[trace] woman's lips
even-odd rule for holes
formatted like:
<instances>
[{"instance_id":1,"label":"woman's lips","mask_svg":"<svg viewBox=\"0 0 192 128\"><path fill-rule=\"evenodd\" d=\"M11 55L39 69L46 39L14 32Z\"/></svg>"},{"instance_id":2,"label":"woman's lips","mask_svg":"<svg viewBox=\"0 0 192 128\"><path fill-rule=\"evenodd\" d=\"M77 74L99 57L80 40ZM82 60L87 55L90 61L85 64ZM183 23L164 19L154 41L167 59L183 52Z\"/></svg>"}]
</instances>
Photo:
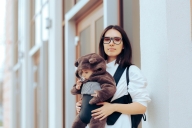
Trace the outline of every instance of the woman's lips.
<instances>
[{"instance_id":1,"label":"woman's lips","mask_svg":"<svg viewBox=\"0 0 192 128\"><path fill-rule=\"evenodd\" d=\"M114 51L116 49L114 48L108 48L109 51Z\"/></svg>"}]
</instances>

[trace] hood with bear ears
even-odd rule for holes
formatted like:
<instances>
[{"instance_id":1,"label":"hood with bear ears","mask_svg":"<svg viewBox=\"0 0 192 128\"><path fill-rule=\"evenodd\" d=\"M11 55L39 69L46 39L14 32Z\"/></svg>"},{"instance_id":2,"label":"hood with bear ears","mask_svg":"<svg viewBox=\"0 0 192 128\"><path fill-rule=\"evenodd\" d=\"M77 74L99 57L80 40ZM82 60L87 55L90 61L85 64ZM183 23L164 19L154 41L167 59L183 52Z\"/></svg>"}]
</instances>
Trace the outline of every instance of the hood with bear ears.
<instances>
[{"instance_id":1,"label":"hood with bear ears","mask_svg":"<svg viewBox=\"0 0 192 128\"><path fill-rule=\"evenodd\" d=\"M83 69L89 69L93 70L93 74L89 77L93 77L98 75L102 75L102 74L106 73L106 61L99 55L95 53L90 53L92 54L88 54L77 59L75 63L75 65L77 68L77 69L76 73L75 73L78 78L80 78L80 77L78 73L80 71Z\"/></svg>"}]
</instances>

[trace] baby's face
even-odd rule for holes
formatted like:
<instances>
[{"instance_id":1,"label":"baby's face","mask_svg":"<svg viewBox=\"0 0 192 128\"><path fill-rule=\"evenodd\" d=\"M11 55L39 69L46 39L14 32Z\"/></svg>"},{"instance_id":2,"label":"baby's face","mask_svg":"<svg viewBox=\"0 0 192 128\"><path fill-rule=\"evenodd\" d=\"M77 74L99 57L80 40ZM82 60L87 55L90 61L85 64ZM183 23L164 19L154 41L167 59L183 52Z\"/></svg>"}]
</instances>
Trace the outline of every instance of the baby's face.
<instances>
[{"instance_id":1,"label":"baby's face","mask_svg":"<svg viewBox=\"0 0 192 128\"><path fill-rule=\"evenodd\" d=\"M81 76L86 79L88 79L91 75L93 72L92 70L88 69L83 69L82 72Z\"/></svg>"}]
</instances>

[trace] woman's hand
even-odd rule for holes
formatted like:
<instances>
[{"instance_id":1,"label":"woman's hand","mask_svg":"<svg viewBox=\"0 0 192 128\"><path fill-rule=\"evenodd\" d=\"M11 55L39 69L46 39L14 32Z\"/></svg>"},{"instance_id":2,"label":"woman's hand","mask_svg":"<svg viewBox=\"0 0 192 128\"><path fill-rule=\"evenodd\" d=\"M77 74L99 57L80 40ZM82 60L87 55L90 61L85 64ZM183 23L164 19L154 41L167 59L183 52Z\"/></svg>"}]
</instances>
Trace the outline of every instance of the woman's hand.
<instances>
[{"instance_id":1,"label":"woman's hand","mask_svg":"<svg viewBox=\"0 0 192 128\"><path fill-rule=\"evenodd\" d=\"M82 100L81 100L77 102L76 105L76 109L77 113L79 113L81 109Z\"/></svg>"},{"instance_id":2,"label":"woman's hand","mask_svg":"<svg viewBox=\"0 0 192 128\"><path fill-rule=\"evenodd\" d=\"M99 105L103 105L103 106L99 108L92 111L92 115L94 118L95 119L103 120L104 119L108 116L114 112L113 105L107 102L103 102L96 104Z\"/></svg>"}]
</instances>

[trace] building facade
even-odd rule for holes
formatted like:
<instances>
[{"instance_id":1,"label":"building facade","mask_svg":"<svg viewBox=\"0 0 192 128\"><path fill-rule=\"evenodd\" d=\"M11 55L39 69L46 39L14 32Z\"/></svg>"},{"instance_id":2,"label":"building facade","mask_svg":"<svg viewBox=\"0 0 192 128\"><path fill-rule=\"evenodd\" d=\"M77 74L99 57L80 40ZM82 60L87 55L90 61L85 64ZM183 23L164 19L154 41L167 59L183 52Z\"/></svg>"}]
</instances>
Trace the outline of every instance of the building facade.
<instances>
[{"instance_id":1,"label":"building facade","mask_svg":"<svg viewBox=\"0 0 192 128\"><path fill-rule=\"evenodd\" d=\"M142 123L141 128L185 128L192 127L191 117L192 109L192 104L190 98L192 91L192 79L189 78L192 76L192 31L191 27L192 21L191 0L184 1L178 0L158 0L156 1L146 0L70 0L7 0L6 23L6 56L4 77L3 84L3 120L4 128L70 128L75 117L75 104L79 97L73 96L70 92L72 86L75 82L75 78L74 74L75 70L74 62L80 56L92 52L98 52L98 44L101 32L107 26L113 24L122 26L127 33L131 42L133 50L133 63L139 67L145 75L148 81L148 88L152 100L146 113L147 117L147 121Z\"/></svg>"}]
</instances>

